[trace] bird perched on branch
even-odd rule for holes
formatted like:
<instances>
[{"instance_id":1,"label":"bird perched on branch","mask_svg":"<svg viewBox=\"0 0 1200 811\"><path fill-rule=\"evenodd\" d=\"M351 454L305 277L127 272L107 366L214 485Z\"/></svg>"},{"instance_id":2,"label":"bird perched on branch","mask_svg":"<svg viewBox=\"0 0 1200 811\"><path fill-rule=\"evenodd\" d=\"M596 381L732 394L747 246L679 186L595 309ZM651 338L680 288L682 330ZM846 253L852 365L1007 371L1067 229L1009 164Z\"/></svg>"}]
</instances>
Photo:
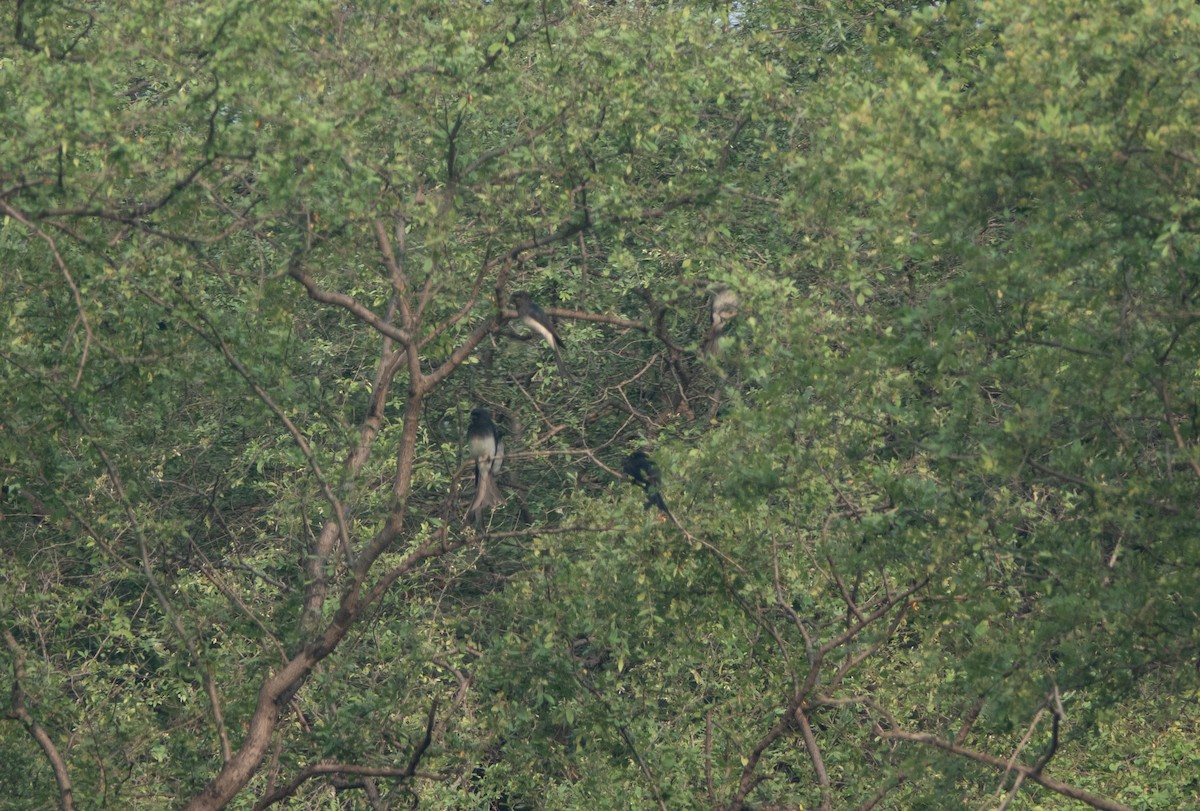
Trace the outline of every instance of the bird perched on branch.
<instances>
[{"instance_id":1,"label":"bird perched on branch","mask_svg":"<svg viewBox=\"0 0 1200 811\"><path fill-rule=\"evenodd\" d=\"M643 509L648 509L652 506L657 507L663 515L669 516L669 512L660 492L661 480L658 468L654 461L644 452L639 450L633 452L624 460L623 470L630 478L633 483L645 491L647 498Z\"/></svg>"},{"instance_id":2,"label":"bird perched on branch","mask_svg":"<svg viewBox=\"0 0 1200 811\"><path fill-rule=\"evenodd\" d=\"M482 408L476 408L472 410L467 436L469 452L475 463L475 495L467 515L467 522L478 523L484 508L494 508L503 504L504 500L495 479L502 467L504 456L503 433L494 423L488 411Z\"/></svg>"},{"instance_id":3,"label":"bird perched on branch","mask_svg":"<svg viewBox=\"0 0 1200 811\"><path fill-rule=\"evenodd\" d=\"M720 286L714 292L711 304L711 323L710 328L700 348L700 353L704 355L713 354L719 347L719 340L727 325L738 313L739 300L737 294L726 286Z\"/></svg>"},{"instance_id":4,"label":"bird perched on branch","mask_svg":"<svg viewBox=\"0 0 1200 811\"><path fill-rule=\"evenodd\" d=\"M562 340L557 333L549 317L527 292L519 291L512 294L511 301L521 321L528 327L543 338L549 345L553 352L560 373L567 379L571 379L570 373L563 361L561 355Z\"/></svg>"}]
</instances>

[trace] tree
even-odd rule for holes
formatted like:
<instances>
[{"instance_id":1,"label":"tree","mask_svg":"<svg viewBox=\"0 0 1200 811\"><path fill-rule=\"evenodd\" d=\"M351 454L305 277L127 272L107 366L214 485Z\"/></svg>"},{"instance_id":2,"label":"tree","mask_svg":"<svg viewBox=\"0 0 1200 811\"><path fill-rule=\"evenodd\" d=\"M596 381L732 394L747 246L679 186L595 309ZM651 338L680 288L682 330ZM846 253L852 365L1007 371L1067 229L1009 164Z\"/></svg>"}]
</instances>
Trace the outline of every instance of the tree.
<instances>
[{"instance_id":1,"label":"tree","mask_svg":"<svg viewBox=\"0 0 1200 811\"><path fill-rule=\"evenodd\" d=\"M113 801L194 794L189 807L222 807L241 790L276 748L262 804L297 789L275 775L330 772L304 762L340 752L342 699L374 681L370 663L341 677L317 671L398 584L420 575L411 628L380 644L407 648L406 666L391 677L422 686L389 711L410 765L367 772L404 781L415 775L455 668L436 665L450 629L439 628L437 570L454 571L477 538L458 521L460 421L451 418L477 400L517 416L516 396L550 384L528 373L537 355L503 335L508 292L527 286L545 301L587 302L589 241L601 230L631 243L682 210L713 199L760 82L747 49L687 10L647 17L635 9L608 14L541 4L492 5L463 20L434 3L398 15L383 8L254 10L232 3L205 6L144 4L119 11L19 5L10 15L13 49L5 67L6 128L24 133L6 146L5 249L20 266L5 295L22 303L7 331L5 432L11 495L32 504L12 552L13 657L40 648L50 679L38 703L76 718L104 717L87 726L85 749L116 738L119 758L138 767L131 785L112 785L109 763L76 767L75 786ZM535 449L557 434L561 413L542 409L543 422L513 432ZM506 356L485 360L484 373L447 381L486 341ZM52 699L87 675L97 686L81 690L85 714ZM330 714L299 705L298 690L315 677ZM604 300L617 302L644 281L629 250L627 279ZM132 679L139 696L120 718L106 714ZM644 322L603 313L598 322L649 333ZM145 731L182 726L200 735L151 739ZM39 601L18 600L21 582L42 583ZM549 475L559 483L575 461L569 454ZM289 706L298 712L298 730L278 726ZM51 645L49 626L63 628L62 646ZM33 553L42 545L61 551L48 559ZM72 588L82 574L96 591Z\"/></svg>"}]
</instances>

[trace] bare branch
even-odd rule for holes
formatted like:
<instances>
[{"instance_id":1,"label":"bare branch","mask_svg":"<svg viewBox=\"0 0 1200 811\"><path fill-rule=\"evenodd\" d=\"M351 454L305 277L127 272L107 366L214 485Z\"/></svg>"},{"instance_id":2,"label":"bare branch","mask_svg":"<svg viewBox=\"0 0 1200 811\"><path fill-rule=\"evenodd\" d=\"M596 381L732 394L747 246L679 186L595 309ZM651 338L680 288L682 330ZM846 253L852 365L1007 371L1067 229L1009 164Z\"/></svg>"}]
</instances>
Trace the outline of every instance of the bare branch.
<instances>
[{"instance_id":1,"label":"bare branch","mask_svg":"<svg viewBox=\"0 0 1200 811\"><path fill-rule=\"evenodd\" d=\"M465 298L463 303L457 311L437 324L430 332L422 337L418 344L418 349L421 349L439 338L442 334L465 318L476 306L489 265L485 260L477 273L471 289ZM502 322L502 318L495 316L487 322L487 327L471 345L471 351L481 341L484 336ZM418 320L424 311L428 300L432 293L428 282L426 288L422 293L421 301L418 307Z\"/></svg>"},{"instance_id":2,"label":"bare branch","mask_svg":"<svg viewBox=\"0 0 1200 811\"><path fill-rule=\"evenodd\" d=\"M981 696L972 706L965 716L963 723L954 739L955 744L961 744L965 742L975 722L978 718L985 704L985 697Z\"/></svg>"},{"instance_id":3,"label":"bare branch","mask_svg":"<svg viewBox=\"0 0 1200 811\"><path fill-rule=\"evenodd\" d=\"M381 430L391 382L407 355L405 350L395 351L391 339L385 337L367 407L359 427L359 437L347 455L343 467L343 482L352 483L367 461L376 438ZM313 542L306 566L308 581L301 618L301 628L309 633L319 628L328 589L326 565L339 535L337 520L328 520Z\"/></svg>"},{"instance_id":4,"label":"bare branch","mask_svg":"<svg viewBox=\"0 0 1200 811\"><path fill-rule=\"evenodd\" d=\"M342 293L324 290L306 273L300 268L297 262L287 271L289 275L303 286L311 298L316 301L337 306L350 312L361 321L375 329L383 335L396 341L406 348L411 344L412 339L408 332L382 319L367 307L348 295Z\"/></svg>"},{"instance_id":5,"label":"bare branch","mask_svg":"<svg viewBox=\"0 0 1200 811\"><path fill-rule=\"evenodd\" d=\"M415 749L405 770L406 774L410 776L414 775L421 759L427 750L432 740L432 734L436 716L437 704L436 698L431 704L427 719L426 728L423 738Z\"/></svg>"},{"instance_id":6,"label":"bare branch","mask_svg":"<svg viewBox=\"0 0 1200 811\"><path fill-rule=\"evenodd\" d=\"M320 775L355 775L367 777L384 777L400 780L407 780L417 775L417 769L432 740L432 736L438 702L433 700L428 713L424 735L415 748L406 767L402 769L344 764L331 761L320 761L303 768L287 785L269 792L254 805L255 811L261 811L292 796L305 781Z\"/></svg>"},{"instance_id":7,"label":"bare branch","mask_svg":"<svg viewBox=\"0 0 1200 811\"><path fill-rule=\"evenodd\" d=\"M819 652L823 655L840 646L855 636L868 626L883 617L898 605L906 602L909 598L928 584L930 578L926 577L921 580L905 591L885 601L862 621L855 624L842 633L822 645Z\"/></svg>"},{"instance_id":8,"label":"bare branch","mask_svg":"<svg viewBox=\"0 0 1200 811\"><path fill-rule=\"evenodd\" d=\"M1026 462L1029 466L1042 473L1068 482L1090 490L1094 489L1095 485L1083 479L1064 472L1053 469L1039 463L1032 459L1027 459Z\"/></svg>"},{"instance_id":9,"label":"bare branch","mask_svg":"<svg viewBox=\"0 0 1200 811\"><path fill-rule=\"evenodd\" d=\"M556 318L561 318L607 324L629 329L634 329L648 333L652 330L644 323L601 313L591 313L578 310L559 308L545 307L544 310L547 314ZM517 317L515 311L506 310L505 315L509 318Z\"/></svg>"},{"instance_id":10,"label":"bare branch","mask_svg":"<svg viewBox=\"0 0 1200 811\"><path fill-rule=\"evenodd\" d=\"M778 544L776 539L772 536L772 554L774 587L776 599L776 606L788 617L805 642L806 654L810 667L816 665L816 656L812 637L799 616L786 599L782 583L779 561Z\"/></svg>"},{"instance_id":11,"label":"bare branch","mask_svg":"<svg viewBox=\"0 0 1200 811\"><path fill-rule=\"evenodd\" d=\"M832 797L829 777L823 762L821 752L803 706L796 710L795 717L800 726L803 739L807 750L814 767L820 789L821 799L820 811L827 811L831 809Z\"/></svg>"},{"instance_id":12,"label":"bare branch","mask_svg":"<svg viewBox=\"0 0 1200 811\"><path fill-rule=\"evenodd\" d=\"M1045 788L1103 811L1133 811L1132 808L1119 802L1062 782L1043 774L1032 767L1021 764L1015 764L1011 767L1028 780L1032 780ZM1008 760L964 747L951 741L942 739L930 734L906 732L899 729L884 729L876 725L875 730L876 734L886 739L920 743L932 746L943 750L998 769L1004 770L1009 768Z\"/></svg>"},{"instance_id":13,"label":"bare branch","mask_svg":"<svg viewBox=\"0 0 1200 811\"><path fill-rule=\"evenodd\" d=\"M26 679L25 664L25 652L21 649L11 631L4 629L5 642L13 656L13 673L14 677L11 695L11 707L7 715L21 722L29 733L42 749L54 772L59 791L59 801L63 811L74 811L73 789L65 762L51 738L32 716L25 704L22 683Z\"/></svg>"},{"instance_id":14,"label":"bare branch","mask_svg":"<svg viewBox=\"0 0 1200 811\"><path fill-rule=\"evenodd\" d=\"M797 708L790 705L781 715L777 722L761 738L745 761L740 778L728 807L732 811L742 808L746 797L758 782L754 776L758 763L765 752L781 737L789 731Z\"/></svg>"},{"instance_id":15,"label":"bare branch","mask_svg":"<svg viewBox=\"0 0 1200 811\"><path fill-rule=\"evenodd\" d=\"M900 772L879 789L873 796L860 805L858 811L872 811L885 796L907 780L907 773Z\"/></svg>"},{"instance_id":16,"label":"bare branch","mask_svg":"<svg viewBox=\"0 0 1200 811\"><path fill-rule=\"evenodd\" d=\"M865 623L865 620L852 596L847 589L843 580L837 571L837 569L831 557L827 557L827 561L830 566L830 574L834 579L837 586L849 611L856 617L859 623Z\"/></svg>"},{"instance_id":17,"label":"bare branch","mask_svg":"<svg viewBox=\"0 0 1200 811\"><path fill-rule=\"evenodd\" d=\"M304 782L314 777L322 775L355 775L367 777L381 777L399 779L407 779L411 777L405 769L363 766L326 761L322 761L308 766L301 770L296 777L285 786L275 790L272 794L261 799L254 806L255 811L267 808L292 796Z\"/></svg>"},{"instance_id":18,"label":"bare branch","mask_svg":"<svg viewBox=\"0 0 1200 811\"><path fill-rule=\"evenodd\" d=\"M1037 728L1045 712L1044 708L1040 708L1034 715L1023 736L1009 757L1006 768L995 793L998 797L1004 790L1004 784L1022 752L1028 744ZM1000 803L997 811L1002 811L1009 806L1024 781L1025 774L1018 774L1006 796ZM985 802L979 811L991 804L990 800Z\"/></svg>"},{"instance_id":19,"label":"bare branch","mask_svg":"<svg viewBox=\"0 0 1200 811\"><path fill-rule=\"evenodd\" d=\"M408 282L405 268L397 259L383 223L379 218L374 218L372 224L377 242L392 280L393 289L401 310L401 315L405 330L412 331L415 327L406 296L408 288ZM398 232L402 233L404 225L402 221L398 226Z\"/></svg>"},{"instance_id":20,"label":"bare branch","mask_svg":"<svg viewBox=\"0 0 1200 811\"><path fill-rule=\"evenodd\" d=\"M1164 380L1156 383L1156 387L1162 403L1165 419L1170 427L1177 447L1182 451L1189 451L1188 445L1183 438L1178 425L1178 417L1173 411L1169 392L1166 381ZM1188 459L1189 464L1196 476L1200 478L1200 463L1189 452Z\"/></svg>"},{"instance_id":21,"label":"bare branch","mask_svg":"<svg viewBox=\"0 0 1200 811\"><path fill-rule=\"evenodd\" d=\"M716 802L716 794L713 780L712 765L712 747L713 743L712 728L712 710L711 708L706 712L705 719L705 740L704 744L705 762L705 778L706 788L710 804L715 806Z\"/></svg>"},{"instance_id":22,"label":"bare branch","mask_svg":"<svg viewBox=\"0 0 1200 811\"><path fill-rule=\"evenodd\" d=\"M1052 714L1052 725L1051 740L1046 750L1033 767L1039 772L1046 766L1056 753L1059 741L1059 724L1065 717L1065 711L1062 704L1059 689L1055 682L1051 694L1047 699L1046 707Z\"/></svg>"},{"instance_id":23,"label":"bare branch","mask_svg":"<svg viewBox=\"0 0 1200 811\"><path fill-rule=\"evenodd\" d=\"M839 667L837 672L828 680L827 689L839 686L849 672L878 651L894 636L896 630L903 621L907 613L908 607L906 603L897 613L888 628L886 633L880 635L875 643L846 658Z\"/></svg>"}]
</instances>

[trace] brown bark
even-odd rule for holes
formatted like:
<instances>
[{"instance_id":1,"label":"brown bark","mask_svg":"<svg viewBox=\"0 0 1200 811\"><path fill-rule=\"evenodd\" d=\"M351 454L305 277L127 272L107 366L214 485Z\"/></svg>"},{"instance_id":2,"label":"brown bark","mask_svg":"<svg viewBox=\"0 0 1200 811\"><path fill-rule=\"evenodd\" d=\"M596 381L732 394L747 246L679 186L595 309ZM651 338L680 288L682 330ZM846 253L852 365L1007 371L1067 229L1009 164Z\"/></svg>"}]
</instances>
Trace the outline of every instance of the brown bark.
<instances>
[{"instance_id":1,"label":"brown bark","mask_svg":"<svg viewBox=\"0 0 1200 811\"><path fill-rule=\"evenodd\" d=\"M439 366L426 375L421 368L420 348L473 312L484 277L497 266L503 267L498 283L502 285L509 264L523 253L568 238L588 228L586 213L581 220L568 221L546 236L532 238L509 249L504 260L482 263L467 302L448 319L422 330L425 307L433 293L432 275L414 303L404 266L404 238L394 244L380 221L373 228L384 265L393 281L393 299L384 315L377 314L352 296L324 289L303 269L300 253L290 263L288 273L313 300L344 309L383 337L383 347L372 396L356 442L348 454L345 469L350 476L362 468L380 428L389 384L403 363L407 364L408 384L400 446L397 451L392 504L385 527L356 555L350 548L349 528L325 479L319 476L338 519L327 521L313 544L305 569L310 578L301 615L301 629L310 641L277 671L263 682L244 740L205 789L183 807L189 811L214 811L225 806L250 780L266 756L279 717L315 667L338 646L365 608L380 598L393 583L424 560L453 551L466 541L446 542L446 529L433 536L367 587L367 577L374 564L403 531L411 487L422 406L425 396L467 359L483 339L505 320L502 308L479 324ZM326 571L339 537L346 547L347 577L337 611L323 631L317 631L329 589ZM403 326L393 323L399 312Z\"/></svg>"},{"instance_id":2,"label":"brown bark","mask_svg":"<svg viewBox=\"0 0 1200 811\"><path fill-rule=\"evenodd\" d=\"M365 579L373 564L401 532L404 521L404 497L410 483L421 400L427 388L421 377L410 381L403 436L398 460L395 489L398 495L386 524L357 559L337 611L324 631L264 682L259 692L257 704L242 744L203 791L184 806L187 811L214 811L225 806L246 784L257 770L265 756L281 713L318 663L335 650L363 610L382 590L373 589L371 597L364 601L362 594ZM412 553L388 575L391 582L432 553L431 545L427 544ZM319 597L309 596L306 609L312 610L323 596L322 590ZM338 530L335 521L333 527L326 526L330 538L337 538ZM332 541L327 539L326 557L332 550ZM416 363L410 359L410 370Z\"/></svg>"},{"instance_id":3,"label":"brown bark","mask_svg":"<svg viewBox=\"0 0 1200 811\"><path fill-rule=\"evenodd\" d=\"M18 644L12 633L6 629L4 635L6 644L13 656L13 685L11 695L11 706L7 716L21 722L43 751L52 768L59 791L59 803L63 811L74 811L73 788L64 759L49 735L33 717L25 703L22 683L26 676L24 664L25 654Z\"/></svg>"}]
</instances>

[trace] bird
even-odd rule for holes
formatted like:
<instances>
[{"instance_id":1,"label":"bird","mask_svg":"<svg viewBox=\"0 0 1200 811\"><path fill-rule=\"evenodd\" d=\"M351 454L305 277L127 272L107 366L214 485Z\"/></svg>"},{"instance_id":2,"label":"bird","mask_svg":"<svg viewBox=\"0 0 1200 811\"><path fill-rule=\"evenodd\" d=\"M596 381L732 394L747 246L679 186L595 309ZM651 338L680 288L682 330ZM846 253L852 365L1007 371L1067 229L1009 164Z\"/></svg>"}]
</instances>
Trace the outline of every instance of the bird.
<instances>
[{"instance_id":1,"label":"bird","mask_svg":"<svg viewBox=\"0 0 1200 811\"><path fill-rule=\"evenodd\" d=\"M715 290L711 303L711 326L700 349L700 354L707 355L715 353L719 347L719 339L729 321L736 317L738 313L739 300L737 294L732 290L722 285Z\"/></svg>"},{"instance_id":2,"label":"bird","mask_svg":"<svg viewBox=\"0 0 1200 811\"><path fill-rule=\"evenodd\" d=\"M467 435L469 452L475 463L475 495L467 515L468 522L478 522L484 508L494 508L503 504L504 500L495 478L502 466L504 457L503 433L494 423L489 412L483 408L474 408L472 412Z\"/></svg>"},{"instance_id":3,"label":"bird","mask_svg":"<svg viewBox=\"0 0 1200 811\"><path fill-rule=\"evenodd\" d=\"M623 470L633 483L645 491L647 498L643 509L648 509L652 506L657 507L662 514L669 516L669 512L660 492L661 484L661 479L658 467L644 451L638 450L633 452L624 460Z\"/></svg>"},{"instance_id":4,"label":"bird","mask_svg":"<svg viewBox=\"0 0 1200 811\"><path fill-rule=\"evenodd\" d=\"M529 294L523 291L519 291L512 294L511 301L522 322L545 340L553 351L556 363L560 372L564 377L570 380L571 376L562 359L561 354L562 341L555 329L550 319L538 304L534 302Z\"/></svg>"}]
</instances>

